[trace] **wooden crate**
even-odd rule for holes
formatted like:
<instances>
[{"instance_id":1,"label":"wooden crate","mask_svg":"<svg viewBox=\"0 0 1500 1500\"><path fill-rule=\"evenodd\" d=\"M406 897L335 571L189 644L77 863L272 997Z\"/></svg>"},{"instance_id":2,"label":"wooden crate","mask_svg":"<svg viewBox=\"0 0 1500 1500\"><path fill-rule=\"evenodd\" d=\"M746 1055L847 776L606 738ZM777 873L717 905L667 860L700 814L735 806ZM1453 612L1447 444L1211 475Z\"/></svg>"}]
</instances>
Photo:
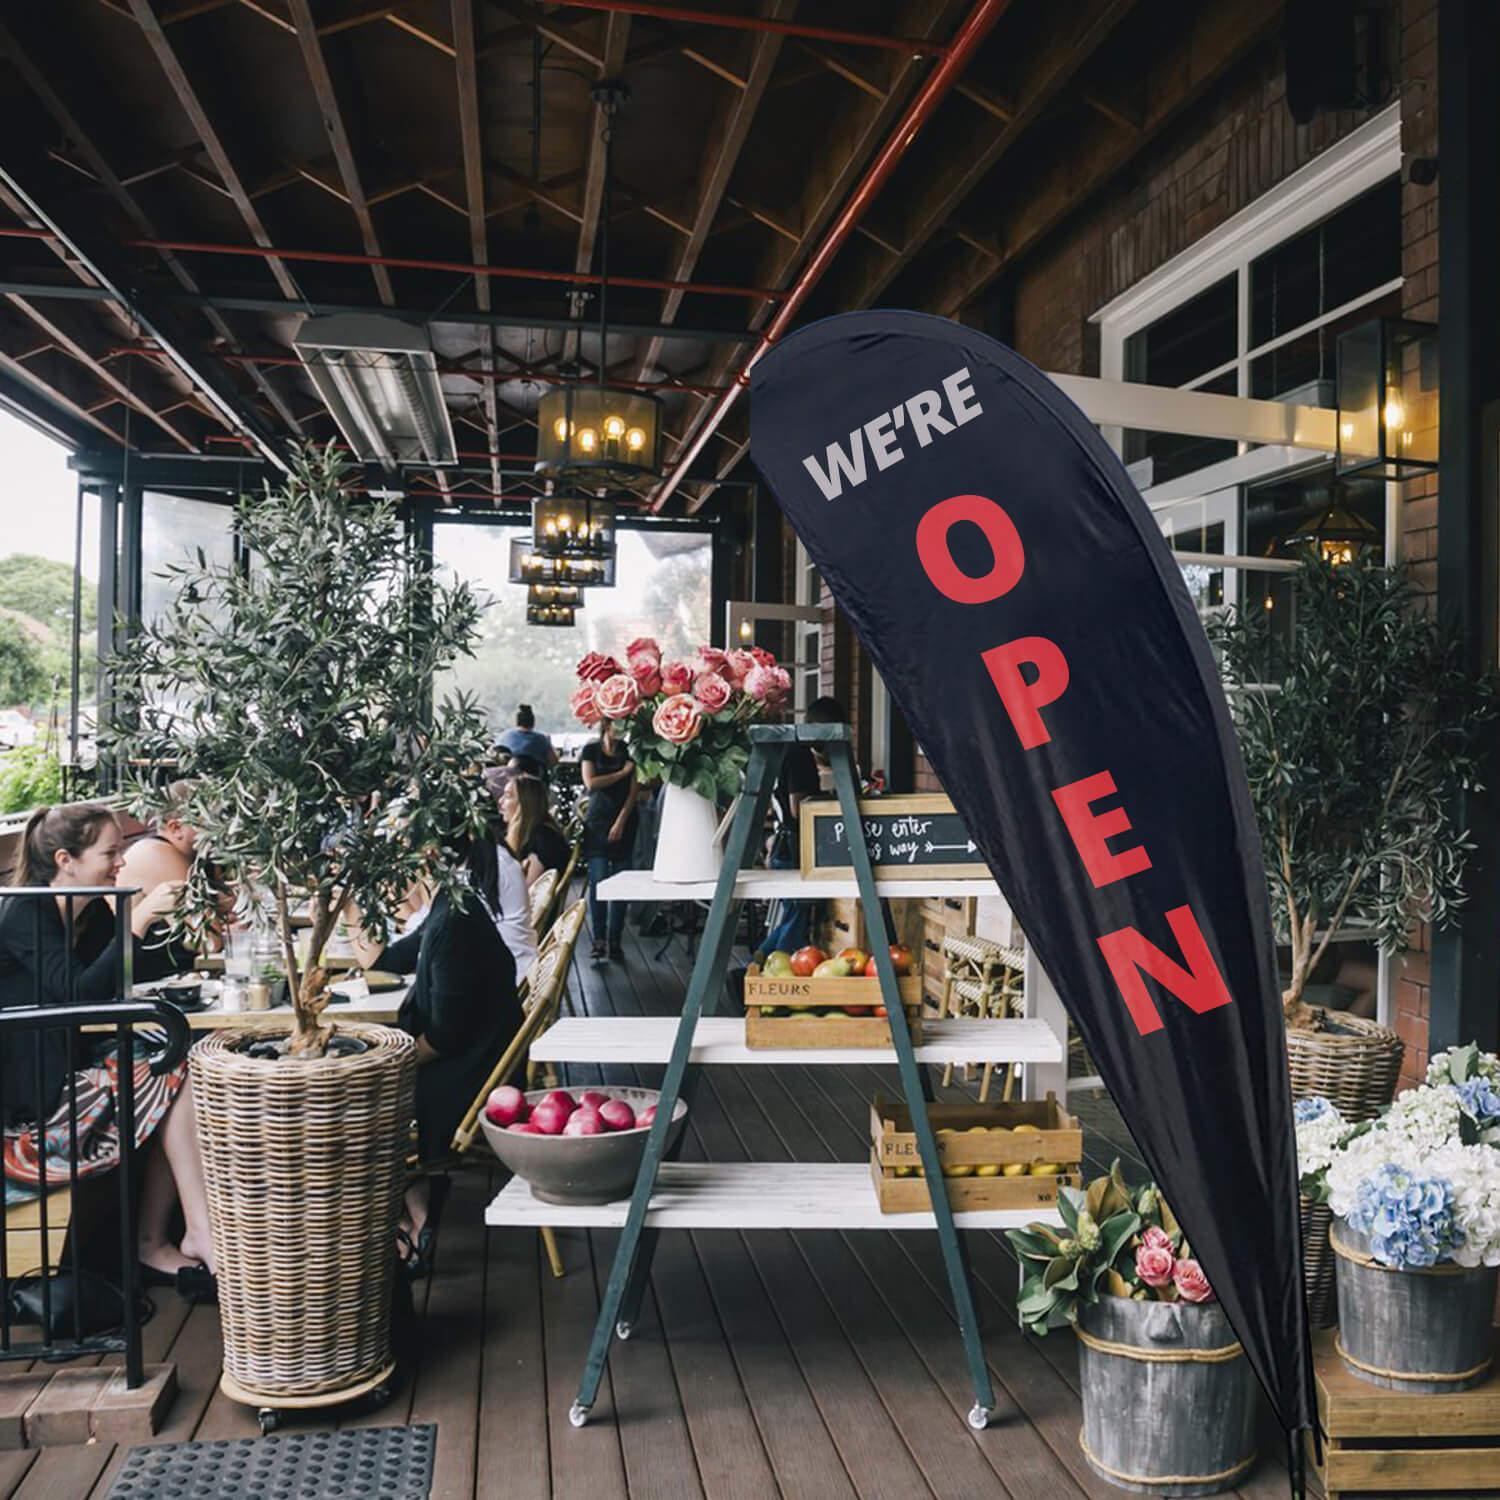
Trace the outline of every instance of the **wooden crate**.
<instances>
[{"instance_id":1,"label":"wooden crate","mask_svg":"<svg viewBox=\"0 0 1500 1500\"><path fill-rule=\"evenodd\" d=\"M929 1103L928 1117L937 1136L940 1160L946 1165L997 1166L1040 1163L1061 1165L1076 1177L1082 1153L1082 1130L1050 1092L1045 1100L986 1103ZM882 1168L922 1170L907 1103L876 1094L871 1107L871 1145ZM1036 1131L1015 1131L1014 1127L1023 1124L1038 1126ZM977 1126L1003 1126L1005 1130L974 1131Z\"/></svg>"},{"instance_id":2,"label":"wooden crate","mask_svg":"<svg viewBox=\"0 0 1500 1500\"><path fill-rule=\"evenodd\" d=\"M884 1006L878 979L872 978L767 977L752 968L745 977L746 1045L751 1048L870 1047L892 1046L888 1018L872 1014L875 1007ZM921 980L913 975L897 980L914 1044L921 1041L919 1008ZM846 1006L871 1008L871 1014L864 1016L807 1014L821 1010ZM771 1007L799 1012L803 1015L764 1016L760 1010Z\"/></svg>"},{"instance_id":3,"label":"wooden crate","mask_svg":"<svg viewBox=\"0 0 1500 1500\"><path fill-rule=\"evenodd\" d=\"M1313 1335L1314 1363L1319 1414L1327 1436L1323 1465L1317 1469L1329 1500L1366 1492L1458 1491L1467 1496L1500 1492L1500 1372L1480 1387L1451 1394L1417 1395L1381 1388L1356 1378L1344 1369L1334 1347L1333 1329ZM1500 1329L1495 1329L1495 1370L1500 1371ZM1309 1462L1317 1464L1309 1438Z\"/></svg>"},{"instance_id":4,"label":"wooden crate","mask_svg":"<svg viewBox=\"0 0 1500 1500\"><path fill-rule=\"evenodd\" d=\"M1046 1210L1055 1205L1061 1185L1079 1187L1082 1177L1076 1172L1054 1175L1032 1176L943 1177L951 1207L955 1210ZM871 1149L871 1171L881 1212L895 1214L930 1211L931 1201L925 1176L897 1176L898 1168L882 1167L877 1150Z\"/></svg>"}]
</instances>

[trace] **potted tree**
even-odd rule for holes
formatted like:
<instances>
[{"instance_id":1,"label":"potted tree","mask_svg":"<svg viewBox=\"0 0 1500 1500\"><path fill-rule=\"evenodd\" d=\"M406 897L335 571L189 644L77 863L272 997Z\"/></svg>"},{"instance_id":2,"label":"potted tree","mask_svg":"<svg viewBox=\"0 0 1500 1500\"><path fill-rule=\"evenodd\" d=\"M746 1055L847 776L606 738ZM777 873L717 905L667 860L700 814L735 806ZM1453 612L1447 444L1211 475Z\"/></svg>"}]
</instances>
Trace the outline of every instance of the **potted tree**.
<instances>
[{"instance_id":1,"label":"potted tree","mask_svg":"<svg viewBox=\"0 0 1500 1500\"><path fill-rule=\"evenodd\" d=\"M350 903L378 931L417 878L455 884L441 853L458 834L482 828L487 804L478 776L486 732L473 702L461 696L428 710L433 675L468 649L479 611L469 587L437 580L405 540L392 504L350 496L346 466L331 447L297 450L283 485L239 502L236 520L248 566L210 564L201 553L172 569L178 604L145 627L112 662L118 730L109 748L121 764L175 758L190 787L178 815L199 831L199 852L178 913L187 926L211 921L226 888L271 926L294 1009L291 1028L268 1044L265 1030L213 1032L190 1057L218 1259L227 1394L266 1407L337 1400L379 1385L391 1371L389 1328L395 1238L412 1110L415 1044L395 1028L327 1023L328 978L319 958ZM300 961L294 921L310 921L305 963ZM137 801L151 803L152 788L138 785Z\"/></svg>"}]
</instances>

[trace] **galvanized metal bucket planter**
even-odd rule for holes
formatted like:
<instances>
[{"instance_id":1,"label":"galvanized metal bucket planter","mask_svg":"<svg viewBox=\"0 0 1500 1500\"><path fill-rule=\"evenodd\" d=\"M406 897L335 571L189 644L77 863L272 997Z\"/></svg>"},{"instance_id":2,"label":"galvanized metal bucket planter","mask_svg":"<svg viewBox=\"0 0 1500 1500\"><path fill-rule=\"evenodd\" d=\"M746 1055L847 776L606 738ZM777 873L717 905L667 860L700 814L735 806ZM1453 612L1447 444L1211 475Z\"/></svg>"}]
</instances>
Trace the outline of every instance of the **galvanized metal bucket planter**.
<instances>
[{"instance_id":1,"label":"galvanized metal bucket planter","mask_svg":"<svg viewBox=\"0 0 1500 1500\"><path fill-rule=\"evenodd\" d=\"M1356 1377L1382 1387L1414 1394L1439 1394L1465 1390L1483 1383L1489 1376L1492 1355L1491 1322L1500 1268L1467 1268L1447 1263L1428 1268L1396 1270L1377 1263L1369 1253L1369 1239L1336 1218L1329 1238L1336 1257L1339 1324L1336 1348L1345 1367Z\"/></svg>"},{"instance_id":2,"label":"galvanized metal bucket planter","mask_svg":"<svg viewBox=\"0 0 1500 1500\"><path fill-rule=\"evenodd\" d=\"M1077 1325L1083 1410L1082 1451L1092 1471L1123 1489L1163 1496L1212 1495L1233 1487L1255 1463L1256 1384L1250 1366L1221 1309L1216 1305L1107 1298L1081 1309Z\"/></svg>"}]
</instances>

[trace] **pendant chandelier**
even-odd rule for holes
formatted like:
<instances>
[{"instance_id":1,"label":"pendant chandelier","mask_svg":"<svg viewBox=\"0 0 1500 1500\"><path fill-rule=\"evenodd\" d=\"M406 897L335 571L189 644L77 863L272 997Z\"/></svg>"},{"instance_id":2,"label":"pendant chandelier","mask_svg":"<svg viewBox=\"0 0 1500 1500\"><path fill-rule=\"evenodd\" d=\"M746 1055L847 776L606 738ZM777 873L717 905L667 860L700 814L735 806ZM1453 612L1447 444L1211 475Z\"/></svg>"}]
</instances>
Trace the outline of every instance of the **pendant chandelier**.
<instances>
[{"instance_id":1,"label":"pendant chandelier","mask_svg":"<svg viewBox=\"0 0 1500 1500\"><path fill-rule=\"evenodd\" d=\"M1345 566L1363 557L1376 555L1383 546L1384 538L1379 530L1350 507L1345 486L1336 482L1332 487L1328 504L1310 515L1295 531L1284 538L1280 546L1290 554L1311 552L1332 566Z\"/></svg>"},{"instance_id":2,"label":"pendant chandelier","mask_svg":"<svg viewBox=\"0 0 1500 1500\"><path fill-rule=\"evenodd\" d=\"M603 81L594 86L591 94L603 117L604 175L598 238L600 248L599 337L596 383L559 386L540 398L537 414L538 442L535 472L550 479L570 481L593 491L660 475L661 402L651 394L608 385L608 278L612 183L613 124L616 113L629 96L628 86L617 81Z\"/></svg>"},{"instance_id":3,"label":"pendant chandelier","mask_svg":"<svg viewBox=\"0 0 1500 1500\"><path fill-rule=\"evenodd\" d=\"M575 623L575 608L563 605L527 605L527 624L545 627L572 627Z\"/></svg>"},{"instance_id":4,"label":"pendant chandelier","mask_svg":"<svg viewBox=\"0 0 1500 1500\"><path fill-rule=\"evenodd\" d=\"M527 597L528 606L550 606L577 609L584 607L584 592L581 586L573 584L556 585L552 584L533 584L528 586Z\"/></svg>"},{"instance_id":5,"label":"pendant chandelier","mask_svg":"<svg viewBox=\"0 0 1500 1500\"><path fill-rule=\"evenodd\" d=\"M613 550L605 557L554 556L546 554L533 546L533 538L527 534L511 538L509 545L509 582L516 584L574 585L579 587L602 588L613 587L616 579L616 556Z\"/></svg>"},{"instance_id":6,"label":"pendant chandelier","mask_svg":"<svg viewBox=\"0 0 1500 1500\"><path fill-rule=\"evenodd\" d=\"M549 557L589 558L606 559L614 556L616 511L613 502L580 494L538 496L532 503L532 541L535 550Z\"/></svg>"}]
</instances>

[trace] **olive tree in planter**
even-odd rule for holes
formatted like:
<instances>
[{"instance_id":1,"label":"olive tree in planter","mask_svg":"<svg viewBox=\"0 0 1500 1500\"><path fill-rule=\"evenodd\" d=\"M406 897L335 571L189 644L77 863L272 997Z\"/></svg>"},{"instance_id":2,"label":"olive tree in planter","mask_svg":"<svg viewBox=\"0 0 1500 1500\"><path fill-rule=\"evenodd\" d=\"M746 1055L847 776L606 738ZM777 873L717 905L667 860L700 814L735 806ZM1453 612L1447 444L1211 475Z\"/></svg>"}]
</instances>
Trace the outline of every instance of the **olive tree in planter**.
<instances>
[{"instance_id":1,"label":"olive tree in planter","mask_svg":"<svg viewBox=\"0 0 1500 1500\"><path fill-rule=\"evenodd\" d=\"M457 878L440 851L483 824L486 802L478 777L486 729L473 703L461 696L427 711L432 677L470 647L479 609L468 586L438 581L405 542L393 505L350 496L345 465L330 447L296 450L283 486L240 501L236 521L249 563L244 569L191 558L171 569L178 602L143 629L112 662L119 730L109 749L123 763L175 758L190 787L177 813L199 831L199 852L180 912L188 925L210 921L224 887L270 908L295 1012L290 1033L266 1048L266 1032L217 1032L194 1048L191 1061L218 1258L227 1393L256 1403L314 1402L377 1386L390 1372L389 1306L415 1065L413 1042L393 1028L326 1024L327 981L319 959L347 902L379 929L418 876L451 888ZM312 922L306 962L299 965L293 913L302 908Z\"/></svg>"}]
</instances>

